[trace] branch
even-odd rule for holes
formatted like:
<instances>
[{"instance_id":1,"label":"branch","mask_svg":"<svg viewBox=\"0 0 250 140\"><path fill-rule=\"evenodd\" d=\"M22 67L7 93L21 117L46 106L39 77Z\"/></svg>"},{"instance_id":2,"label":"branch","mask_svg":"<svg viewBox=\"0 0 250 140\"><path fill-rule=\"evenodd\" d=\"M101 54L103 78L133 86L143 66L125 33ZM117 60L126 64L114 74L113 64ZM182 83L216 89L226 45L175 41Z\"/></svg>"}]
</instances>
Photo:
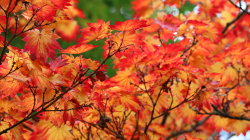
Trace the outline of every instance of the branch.
<instances>
[{"instance_id":1,"label":"branch","mask_svg":"<svg viewBox=\"0 0 250 140\"><path fill-rule=\"evenodd\" d=\"M160 28L157 32L158 34L158 38L161 44L162 47L164 43L163 42L163 41L161 37L161 35Z\"/></svg>"},{"instance_id":2,"label":"branch","mask_svg":"<svg viewBox=\"0 0 250 140\"><path fill-rule=\"evenodd\" d=\"M218 108L212 104L212 106L215 111L215 113L211 113L215 115L216 114L220 116L232 119L243 120L250 121L250 118L247 118L243 116L237 117L238 116L233 116L231 115L226 112L221 112L223 111L218 110Z\"/></svg>"},{"instance_id":3,"label":"branch","mask_svg":"<svg viewBox=\"0 0 250 140\"><path fill-rule=\"evenodd\" d=\"M7 42L8 30L7 32L9 25L8 26L9 22L9 19L10 13L8 13L8 10L11 4L12 0L10 0L9 3L8 8L7 6L7 10L5 10L3 9L4 12L6 17L5 28L3 31L4 31L4 36L3 49L0 56L0 66L2 64L3 60L2 60L6 50L7 50L7 45L8 47Z\"/></svg>"},{"instance_id":4,"label":"branch","mask_svg":"<svg viewBox=\"0 0 250 140\"><path fill-rule=\"evenodd\" d=\"M0 81L1 80L7 77L7 76L21 68L22 66L14 68L15 62L13 62L13 63L10 70L9 71L9 72L2 77L0 77Z\"/></svg>"},{"instance_id":5,"label":"branch","mask_svg":"<svg viewBox=\"0 0 250 140\"><path fill-rule=\"evenodd\" d=\"M169 111L173 110L179 107L184 104L193 100L200 94L203 89L204 88L199 88L201 89L197 89L194 94L193 94L189 97L184 98L184 100L180 102L180 103L173 107L170 107L164 111L164 112L157 116L152 119L156 119L166 115L169 114Z\"/></svg>"},{"instance_id":6,"label":"branch","mask_svg":"<svg viewBox=\"0 0 250 140\"><path fill-rule=\"evenodd\" d=\"M129 84L133 85L141 90L147 94L151 102L152 106L151 114L150 119L148 123L146 123L144 131L144 132L146 135L149 128L155 117L154 118L155 109L159 99L162 94L161 94L163 90L163 88L167 88L165 87L171 80L170 81L171 77L169 77L169 79L162 85L160 90L157 94L157 96L155 100L153 98L151 92L150 94L146 84L147 83L145 79L145 74L138 69L137 68L137 72L140 73L139 76L139 78L143 83L145 89L144 89L139 86L135 84L131 83Z\"/></svg>"},{"instance_id":7,"label":"branch","mask_svg":"<svg viewBox=\"0 0 250 140\"><path fill-rule=\"evenodd\" d=\"M56 111L68 111L81 109L85 107L90 107L94 104L90 103L92 104L84 104L78 107L66 109L62 109L50 110L43 110L47 112L49 111L53 111L51 112Z\"/></svg>"},{"instance_id":8,"label":"branch","mask_svg":"<svg viewBox=\"0 0 250 140\"><path fill-rule=\"evenodd\" d=\"M26 121L36 116L41 113L46 111L46 110L60 99L66 94L73 89L84 82L85 81L93 76L106 62L109 59L117 53L121 51L121 50L119 47L114 53L110 53L110 48L109 51L108 56L102 62L92 73L85 78L83 79L80 78L84 76L85 75L81 75L78 82L72 84L70 87L66 88L62 88L61 90L61 94L57 96L48 102L46 102L32 112L27 116L21 120L9 127L1 131L0 130L0 135L1 135L8 132L10 130L16 127ZM42 108L42 109L39 108L43 107Z\"/></svg>"},{"instance_id":9,"label":"branch","mask_svg":"<svg viewBox=\"0 0 250 140\"><path fill-rule=\"evenodd\" d=\"M88 122L84 120L81 120L81 122L86 123L96 128L96 129L100 129L100 126L97 124ZM112 130L110 134L110 132L106 130L101 128L101 130L102 130L108 134L112 135L112 136L116 137L116 135Z\"/></svg>"},{"instance_id":10,"label":"branch","mask_svg":"<svg viewBox=\"0 0 250 140\"><path fill-rule=\"evenodd\" d=\"M193 36L193 40L191 45L185 49L181 55L179 56L182 57L186 54L184 53L186 53L195 46L198 42L198 39L197 41L195 36Z\"/></svg>"},{"instance_id":11,"label":"branch","mask_svg":"<svg viewBox=\"0 0 250 140\"><path fill-rule=\"evenodd\" d=\"M228 28L238 20L246 14L245 12L240 12L237 16L236 18L231 21L227 23L222 32L222 34L225 34Z\"/></svg>"},{"instance_id":12,"label":"branch","mask_svg":"<svg viewBox=\"0 0 250 140\"><path fill-rule=\"evenodd\" d=\"M204 109L203 112L199 111L200 110L194 109L192 107L192 111L193 109L197 114L204 115L208 115L213 116L211 115L220 116L226 118L238 120L241 120L250 121L250 118L248 118L244 116L235 116L231 115L227 112L225 112L218 110L216 106L212 105L212 106L214 110L215 111L210 112L206 112Z\"/></svg>"},{"instance_id":13,"label":"branch","mask_svg":"<svg viewBox=\"0 0 250 140\"><path fill-rule=\"evenodd\" d=\"M30 85L28 86L33 96L33 106L31 112L33 112L36 105L36 99L37 101L36 96L36 87L33 91L33 87L31 87Z\"/></svg>"},{"instance_id":14,"label":"branch","mask_svg":"<svg viewBox=\"0 0 250 140\"><path fill-rule=\"evenodd\" d=\"M248 7L247 9L248 5L247 5L246 9L243 9L241 6L241 1L239 2L240 6L236 5L232 0L228 0L229 2L237 8L243 11L244 13L249 14L250 14L250 12L248 12Z\"/></svg>"},{"instance_id":15,"label":"branch","mask_svg":"<svg viewBox=\"0 0 250 140\"><path fill-rule=\"evenodd\" d=\"M164 111L164 112L159 115L154 117L153 119L156 119L161 117L167 114L169 114L169 111L173 110L179 107L185 103L189 102L190 101L192 100L185 99L177 105Z\"/></svg>"},{"instance_id":16,"label":"branch","mask_svg":"<svg viewBox=\"0 0 250 140\"><path fill-rule=\"evenodd\" d=\"M149 127L153 121L155 117L154 116L156 106L161 95L162 89L163 88L161 88L157 96L156 100L152 102L153 106L152 108L150 120L146 125L144 131L145 134L147 134L147 132L149 128Z\"/></svg>"},{"instance_id":17,"label":"branch","mask_svg":"<svg viewBox=\"0 0 250 140\"><path fill-rule=\"evenodd\" d=\"M189 133L195 130L200 126L204 124L211 116L208 116L206 117L202 120L197 122L192 126L191 127L191 128L185 130L181 130L170 135L171 136L166 137L166 140L170 140L172 138L177 137L183 134L188 133Z\"/></svg>"},{"instance_id":18,"label":"branch","mask_svg":"<svg viewBox=\"0 0 250 140\"><path fill-rule=\"evenodd\" d=\"M137 113L135 115L136 119L136 123L135 128L131 137L131 140L133 140L135 136L137 131L138 131L139 127L139 111L137 111Z\"/></svg>"},{"instance_id":19,"label":"branch","mask_svg":"<svg viewBox=\"0 0 250 140\"><path fill-rule=\"evenodd\" d=\"M11 14L14 10L16 8L17 4L19 1L20 0L16 0L14 5L12 9L10 11L11 3L12 5L12 0L10 0L8 6L6 10L5 9L4 10L2 6L0 7L4 12L6 17L5 30L4 28L1 24L1 28L2 28L4 32L4 36L3 49L0 56L0 65L1 65L3 61L3 57L7 49L9 43L7 43L7 41L8 31L7 31L9 27L9 19L11 15Z\"/></svg>"}]
</instances>

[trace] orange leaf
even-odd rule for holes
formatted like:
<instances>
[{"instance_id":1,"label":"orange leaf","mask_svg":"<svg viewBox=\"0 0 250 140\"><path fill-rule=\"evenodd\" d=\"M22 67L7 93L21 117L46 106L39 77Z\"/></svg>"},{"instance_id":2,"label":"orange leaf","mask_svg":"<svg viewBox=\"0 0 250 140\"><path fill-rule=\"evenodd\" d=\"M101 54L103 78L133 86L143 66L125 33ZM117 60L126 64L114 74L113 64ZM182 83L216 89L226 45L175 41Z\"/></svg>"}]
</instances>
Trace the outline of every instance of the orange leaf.
<instances>
[{"instance_id":1,"label":"orange leaf","mask_svg":"<svg viewBox=\"0 0 250 140\"><path fill-rule=\"evenodd\" d=\"M100 65L98 61L95 61L90 59L86 59L86 61L85 61L88 67L92 70L96 70Z\"/></svg>"},{"instance_id":2,"label":"orange leaf","mask_svg":"<svg viewBox=\"0 0 250 140\"><path fill-rule=\"evenodd\" d=\"M204 26L209 25L201 21L195 20L188 20L187 23L190 24L197 26Z\"/></svg>"},{"instance_id":3,"label":"orange leaf","mask_svg":"<svg viewBox=\"0 0 250 140\"><path fill-rule=\"evenodd\" d=\"M228 67L224 72L223 76L222 74L221 84L224 85L232 82L236 82L238 77L237 71L233 68L232 67Z\"/></svg>"},{"instance_id":4,"label":"orange leaf","mask_svg":"<svg viewBox=\"0 0 250 140\"><path fill-rule=\"evenodd\" d=\"M7 77L1 80L0 81L0 85L2 86L0 90L0 98L8 97L12 97L16 95L16 93L20 92L21 91L23 87L23 83L19 82L20 81L14 80L14 79L10 77Z\"/></svg>"},{"instance_id":5,"label":"orange leaf","mask_svg":"<svg viewBox=\"0 0 250 140\"><path fill-rule=\"evenodd\" d=\"M42 7L37 7L37 9L40 9L36 14L39 21L45 21L43 20L53 21L53 19L56 14L56 8L52 6L48 5L46 5Z\"/></svg>"},{"instance_id":6,"label":"orange leaf","mask_svg":"<svg viewBox=\"0 0 250 140\"><path fill-rule=\"evenodd\" d=\"M40 122L36 125L38 126L36 131L31 134L33 136L29 139L33 140L38 139L42 139L53 140L58 139L63 140L72 139L73 136L72 135L70 132L72 129L69 125L65 124L66 125L57 126L53 125L50 121L41 120L43 121L38 121Z\"/></svg>"},{"instance_id":7,"label":"orange leaf","mask_svg":"<svg viewBox=\"0 0 250 140\"><path fill-rule=\"evenodd\" d=\"M110 29L109 26L109 22L106 22L106 23L102 20L98 20L98 22L96 23L89 23L88 25L89 27L84 28L80 31L82 31L82 38L80 38L79 42L83 43L87 43L95 39L97 40L102 39L106 37L107 37L108 34Z\"/></svg>"},{"instance_id":8,"label":"orange leaf","mask_svg":"<svg viewBox=\"0 0 250 140\"><path fill-rule=\"evenodd\" d=\"M52 3L57 7L61 9L63 9L67 6L68 6L72 5L68 2L70 2L70 0L51 0Z\"/></svg>"},{"instance_id":9,"label":"orange leaf","mask_svg":"<svg viewBox=\"0 0 250 140\"><path fill-rule=\"evenodd\" d=\"M61 48L59 44L56 40L58 37L55 33L49 30L41 30L36 29L29 31L23 39L26 43L24 47L25 52L26 51L30 51L33 59L39 59L45 61L46 61L48 57L54 59L56 56L56 49L60 49Z\"/></svg>"},{"instance_id":10,"label":"orange leaf","mask_svg":"<svg viewBox=\"0 0 250 140\"><path fill-rule=\"evenodd\" d=\"M61 53L76 54L80 54L90 50L98 46L90 44L83 44L81 45L75 45L71 46L64 50L61 50Z\"/></svg>"},{"instance_id":11,"label":"orange leaf","mask_svg":"<svg viewBox=\"0 0 250 140\"><path fill-rule=\"evenodd\" d=\"M124 103L124 106L129 108L133 111L135 112L139 110L140 110L140 104L139 100L135 97L131 96L127 96L123 95L125 96L121 96L121 101L123 105Z\"/></svg>"},{"instance_id":12,"label":"orange leaf","mask_svg":"<svg viewBox=\"0 0 250 140\"><path fill-rule=\"evenodd\" d=\"M57 33L61 36L63 40L69 41L76 40L76 38L79 32L79 28L80 28L76 21L72 20L61 20L63 21L56 22L56 33ZM66 29L68 30L65 30Z\"/></svg>"},{"instance_id":13,"label":"orange leaf","mask_svg":"<svg viewBox=\"0 0 250 140\"><path fill-rule=\"evenodd\" d=\"M155 23L153 19L147 19L147 22L148 26L142 29L147 32L157 32L158 29L159 31L160 25Z\"/></svg>"},{"instance_id":14,"label":"orange leaf","mask_svg":"<svg viewBox=\"0 0 250 140\"><path fill-rule=\"evenodd\" d=\"M116 25L111 25L111 28L115 30L122 31L126 31L135 30L140 28L145 27L147 26L146 21L142 20L129 20L122 22L118 21L114 24Z\"/></svg>"}]
</instances>

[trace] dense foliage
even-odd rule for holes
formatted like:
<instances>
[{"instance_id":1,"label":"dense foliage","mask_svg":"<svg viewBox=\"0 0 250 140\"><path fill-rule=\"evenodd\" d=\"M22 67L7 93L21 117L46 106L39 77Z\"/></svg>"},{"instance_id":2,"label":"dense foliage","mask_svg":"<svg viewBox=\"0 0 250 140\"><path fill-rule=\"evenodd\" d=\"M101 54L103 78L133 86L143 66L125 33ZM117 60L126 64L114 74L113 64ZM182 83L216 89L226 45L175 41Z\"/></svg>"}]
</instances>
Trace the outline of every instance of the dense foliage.
<instances>
[{"instance_id":1,"label":"dense foliage","mask_svg":"<svg viewBox=\"0 0 250 140\"><path fill-rule=\"evenodd\" d=\"M217 139L222 129L239 134L250 129L250 33L250 23L249 0L132 0L132 7L135 16L130 20L112 22L99 19L95 22L89 23L82 30L75 18L79 21L86 16L77 6L78 0L0 0L0 49L0 139L49 139L53 140L84 139L139 139L143 140L152 139ZM89 51L100 46L103 50L103 57L100 61L91 59L84 56ZM109 76L105 73L109 67L105 64L112 59L116 71L115 76ZM70 46L62 49L58 39L74 43ZM103 46L95 45L100 39L104 42ZM20 45L15 40L22 39L25 43ZM81 4L88 6L88 1L81 1ZM97 6L88 10L99 10Z\"/></svg>"}]
</instances>

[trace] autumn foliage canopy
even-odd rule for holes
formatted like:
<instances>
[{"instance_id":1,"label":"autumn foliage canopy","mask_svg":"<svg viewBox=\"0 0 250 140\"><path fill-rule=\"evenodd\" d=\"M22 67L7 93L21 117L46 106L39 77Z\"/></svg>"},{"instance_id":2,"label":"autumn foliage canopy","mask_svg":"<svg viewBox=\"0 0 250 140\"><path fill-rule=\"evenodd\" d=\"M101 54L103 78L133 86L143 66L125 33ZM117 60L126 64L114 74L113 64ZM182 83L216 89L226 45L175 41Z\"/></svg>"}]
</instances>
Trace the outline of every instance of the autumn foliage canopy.
<instances>
[{"instance_id":1,"label":"autumn foliage canopy","mask_svg":"<svg viewBox=\"0 0 250 140\"><path fill-rule=\"evenodd\" d=\"M99 20L94 23L88 23L88 27L81 27L74 18L85 18L84 13L77 8L78 0L0 0L0 139L18 139L62 140L79 139L100 139L111 140L118 139L145 140L182 139L186 140L218 138L221 129L238 134L243 133L250 129L250 16L250 0L134 0L131 5L134 12L134 18L122 22L118 21L113 24L108 21ZM103 60L99 61L86 58L85 53L99 46L93 43L103 39ZM113 60L116 75L111 77L105 73L108 68L106 64L109 59ZM187 3L195 5L195 9L188 12L181 12L181 7ZM62 50L59 40L76 43ZM16 39L22 39L25 43L22 47L17 47Z\"/></svg>"}]
</instances>

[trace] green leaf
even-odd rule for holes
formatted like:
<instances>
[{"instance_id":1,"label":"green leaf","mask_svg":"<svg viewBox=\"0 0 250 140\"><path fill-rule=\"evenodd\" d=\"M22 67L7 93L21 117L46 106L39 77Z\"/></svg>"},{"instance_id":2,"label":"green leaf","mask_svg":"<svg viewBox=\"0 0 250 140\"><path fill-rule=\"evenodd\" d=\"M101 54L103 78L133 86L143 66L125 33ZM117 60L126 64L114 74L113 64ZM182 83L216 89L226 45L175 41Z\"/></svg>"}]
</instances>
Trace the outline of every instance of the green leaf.
<instances>
[{"instance_id":1,"label":"green leaf","mask_svg":"<svg viewBox=\"0 0 250 140\"><path fill-rule=\"evenodd\" d=\"M186 2L179 10L180 13L185 15L186 14L189 12L192 12L194 9L196 5L192 5L190 2Z\"/></svg>"}]
</instances>

